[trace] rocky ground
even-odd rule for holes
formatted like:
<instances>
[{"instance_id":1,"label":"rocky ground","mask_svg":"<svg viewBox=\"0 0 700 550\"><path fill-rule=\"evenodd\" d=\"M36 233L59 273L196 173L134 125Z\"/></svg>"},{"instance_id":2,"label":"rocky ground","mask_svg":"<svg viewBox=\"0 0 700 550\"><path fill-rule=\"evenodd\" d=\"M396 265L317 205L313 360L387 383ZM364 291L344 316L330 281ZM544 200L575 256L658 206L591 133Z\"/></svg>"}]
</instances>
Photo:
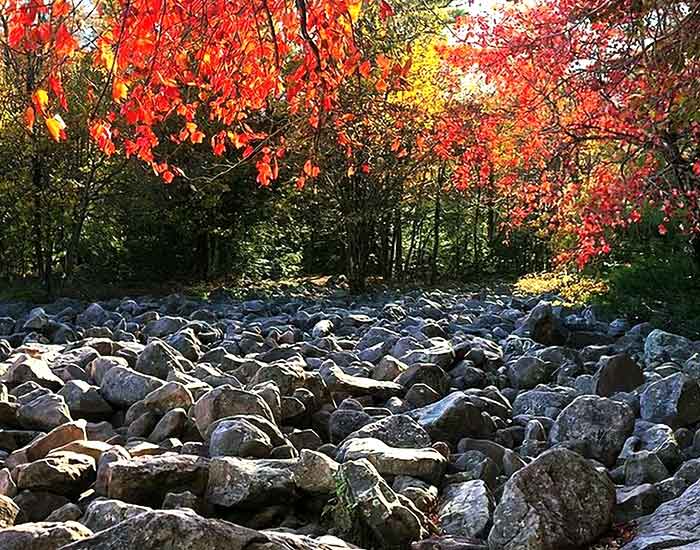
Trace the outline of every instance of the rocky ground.
<instances>
[{"instance_id":1,"label":"rocky ground","mask_svg":"<svg viewBox=\"0 0 700 550\"><path fill-rule=\"evenodd\" d=\"M176 296L84 304L67 300L32 309L22 304L0 304L0 550L340 550L346 548L436 550L562 550L570 547L700 550L700 344L644 325L599 321L593 309L568 310L552 305L553 297L520 298L504 295L417 292L354 302L331 296L239 302L219 293L209 303Z\"/></svg>"}]
</instances>

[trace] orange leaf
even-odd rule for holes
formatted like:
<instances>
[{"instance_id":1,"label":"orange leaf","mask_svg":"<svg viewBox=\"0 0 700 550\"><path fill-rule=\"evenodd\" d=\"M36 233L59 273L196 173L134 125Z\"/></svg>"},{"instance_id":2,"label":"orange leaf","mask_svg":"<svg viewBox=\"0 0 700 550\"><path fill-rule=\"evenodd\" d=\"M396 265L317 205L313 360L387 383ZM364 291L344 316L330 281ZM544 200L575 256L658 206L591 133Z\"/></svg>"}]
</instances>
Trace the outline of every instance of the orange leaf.
<instances>
[{"instance_id":1,"label":"orange leaf","mask_svg":"<svg viewBox=\"0 0 700 550\"><path fill-rule=\"evenodd\" d=\"M35 115L34 110L31 106L26 108L25 115L25 121L27 125L27 128L31 131L33 131L33 128L35 120Z\"/></svg>"},{"instance_id":2,"label":"orange leaf","mask_svg":"<svg viewBox=\"0 0 700 550\"><path fill-rule=\"evenodd\" d=\"M369 61L364 61L359 67L359 71L362 76L366 78L370 77L371 71L371 65Z\"/></svg>"}]
</instances>

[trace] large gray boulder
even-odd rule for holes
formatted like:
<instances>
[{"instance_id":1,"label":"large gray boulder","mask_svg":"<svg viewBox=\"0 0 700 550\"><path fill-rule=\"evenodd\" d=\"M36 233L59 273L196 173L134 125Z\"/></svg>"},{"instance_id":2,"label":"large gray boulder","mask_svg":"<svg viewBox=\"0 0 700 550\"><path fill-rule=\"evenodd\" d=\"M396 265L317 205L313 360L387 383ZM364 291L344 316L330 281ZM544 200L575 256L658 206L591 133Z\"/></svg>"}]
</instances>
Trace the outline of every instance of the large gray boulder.
<instances>
[{"instance_id":1,"label":"large gray boulder","mask_svg":"<svg viewBox=\"0 0 700 550\"><path fill-rule=\"evenodd\" d=\"M494 513L493 525L488 538L490 550L560 550L564 548L579 548L595 540L608 529L612 521L616 495L614 485L607 475L598 471L585 459L573 452L561 448L549 451L541 455L533 462L515 473L506 483L502 497Z\"/></svg>"},{"instance_id":2,"label":"large gray boulder","mask_svg":"<svg viewBox=\"0 0 700 550\"><path fill-rule=\"evenodd\" d=\"M217 420L230 416L243 415L258 415L271 422L275 422L274 417L269 405L259 394L234 387L230 385L223 385L212 390L203 395L194 405L193 410L197 427L202 435L206 435L208 427Z\"/></svg>"},{"instance_id":3,"label":"large gray boulder","mask_svg":"<svg viewBox=\"0 0 700 550\"><path fill-rule=\"evenodd\" d=\"M693 484L680 496L663 504L651 514L636 521L634 527L635 535L634 539L624 546L622 550L651 550L671 548L679 550L687 545L692 549L700 545L700 481Z\"/></svg>"},{"instance_id":4,"label":"large gray boulder","mask_svg":"<svg viewBox=\"0 0 700 550\"><path fill-rule=\"evenodd\" d=\"M164 385L163 381L157 378L120 366L114 366L105 373L101 383L100 390L104 398L110 403L118 407L127 408L137 402L142 400L149 394L158 388Z\"/></svg>"},{"instance_id":5,"label":"large gray boulder","mask_svg":"<svg viewBox=\"0 0 700 550\"><path fill-rule=\"evenodd\" d=\"M659 329L654 329L646 338L644 344L644 359L647 365L658 363L665 361L676 361L681 364L691 357L695 352L699 351L699 346L690 340L684 337L666 332Z\"/></svg>"},{"instance_id":6,"label":"large gray boulder","mask_svg":"<svg viewBox=\"0 0 700 550\"><path fill-rule=\"evenodd\" d=\"M443 455L433 448L411 449L391 447L377 439L369 438L361 438L357 439L350 439L340 446L336 454L339 463L366 458L377 470L380 474L389 476L402 475L407 475L437 484L446 470L448 460Z\"/></svg>"},{"instance_id":7,"label":"large gray boulder","mask_svg":"<svg viewBox=\"0 0 700 550\"><path fill-rule=\"evenodd\" d=\"M640 399L641 416L643 420L655 423L666 424L674 428L687 426L700 420L700 383L683 373L677 373L650 384L643 392Z\"/></svg>"},{"instance_id":8,"label":"large gray boulder","mask_svg":"<svg viewBox=\"0 0 700 550\"><path fill-rule=\"evenodd\" d=\"M230 457L219 457L211 460L206 497L208 501L214 504L227 507L254 507L289 501L294 496L296 489L294 470L297 460L252 460Z\"/></svg>"},{"instance_id":9,"label":"large gray boulder","mask_svg":"<svg viewBox=\"0 0 700 550\"><path fill-rule=\"evenodd\" d=\"M424 526L425 520L416 508L408 505L410 501L400 499L388 485L368 460L362 459L343 464L340 469L339 476L346 488L344 505L357 511L361 521L372 533L382 547L391 548L408 548L411 542L422 539L427 534Z\"/></svg>"},{"instance_id":10,"label":"large gray boulder","mask_svg":"<svg viewBox=\"0 0 700 550\"><path fill-rule=\"evenodd\" d=\"M495 505L494 499L484 481L480 480L473 480L464 482L447 485L441 494L437 512L444 534L483 539L488 535Z\"/></svg>"},{"instance_id":11,"label":"large gray boulder","mask_svg":"<svg viewBox=\"0 0 700 550\"><path fill-rule=\"evenodd\" d=\"M283 534L259 532L221 520L203 518L189 509L155 510L127 518L122 522L91 537L64 547L60 550L263 550L332 550L331 548L307 537L291 538Z\"/></svg>"},{"instance_id":12,"label":"large gray boulder","mask_svg":"<svg viewBox=\"0 0 700 550\"><path fill-rule=\"evenodd\" d=\"M146 456L125 460L120 460L100 465L100 469L104 468L105 472L98 472L98 477L104 477L107 497L135 504L150 506L159 506L168 492L180 492L188 490L198 495L202 495L206 489L209 471L209 459L197 456L190 455L165 454L158 456Z\"/></svg>"},{"instance_id":13,"label":"large gray boulder","mask_svg":"<svg viewBox=\"0 0 700 550\"><path fill-rule=\"evenodd\" d=\"M554 444L569 443L582 443L584 452L587 457L596 459L608 466L613 466L626 440L634 432L635 420L634 410L626 404L606 398L594 396L582 396L576 399L561 412L554 423L550 433L550 441Z\"/></svg>"}]
</instances>

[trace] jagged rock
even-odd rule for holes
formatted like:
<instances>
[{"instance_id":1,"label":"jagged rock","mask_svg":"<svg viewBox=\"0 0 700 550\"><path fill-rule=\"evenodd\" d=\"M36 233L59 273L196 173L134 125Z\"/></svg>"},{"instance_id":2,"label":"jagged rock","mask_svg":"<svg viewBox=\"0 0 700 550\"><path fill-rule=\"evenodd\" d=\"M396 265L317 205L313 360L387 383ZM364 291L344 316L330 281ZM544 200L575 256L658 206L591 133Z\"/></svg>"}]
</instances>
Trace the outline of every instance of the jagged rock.
<instances>
[{"instance_id":1,"label":"jagged rock","mask_svg":"<svg viewBox=\"0 0 700 550\"><path fill-rule=\"evenodd\" d=\"M10 366L5 376L5 381L10 384L15 386L28 382L34 382L39 385L48 389L55 391L59 390L64 384L62 380L54 374L45 361L23 353L17 356Z\"/></svg>"},{"instance_id":2,"label":"jagged rock","mask_svg":"<svg viewBox=\"0 0 700 550\"><path fill-rule=\"evenodd\" d=\"M100 388L80 380L69 380L58 394L63 397L73 417L91 419L108 417L114 412L112 408L104 399L100 393Z\"/></svg>"},{"instance_id":3,"label":"jagged rock","mask_svg":"<svg viewBox=\"0 0 700 550\"><path fill-rule=\"evenodd\" d=\"M8 496L0 495L0 530L8 528L13 526L20 511L20 508Z\"/></svg>"},{"instance_id":4,"label":"jagged rock","mask_svg":"<svg viewBox=\"0 0 700 550\"><path fill-rule=\"evenodd\" d=\"M696 345L687 338L657 329L649 333L644 342L644 361L648 365L665 361L677 361L681 364L692 356L698 350Z\"/></svg>"},{"instance_id":5,"label":"jagged rock","mask_svg":"<svg viewBox=\"0 0 700 550\"><path fill-rule=\"evenodd\" d=\"M700 383L683 373L677 373L651 384L645 389L640 398L641 418L647 421L677 427L687 426L700 420Z\"/></svg>"},{"instance_id":6,"label":"jagged rock","mask_svg":"<svg viewBox=\"0 0 700 550\"><path fill-rule=\"evenodd\" d=\"M92 532L79 523L71 521L62 523L50 523L46 522L36 523L27 523L7 529L0 530L0 547L4 550L58 550L64 548L72 542L81 540L91 536Z\"/></svg>"},{"instance_id":7,"label":"jagged rock","mask_svg":"<svg viewBox=\"0 0 700 550\"><path fill-rule=\"evenodd\" d=\"M197 494L203 494L206 488L209 474L209 459L191 455L164 454L160 456L146 456L125 460L117 460L105 465L105 482L108 497L130 503L151 506L160 506L166 493L189 490Z\"/></svg>"},{"instance_id":8,"label":"jagged rock","mask_svg":"<svg viewBox=\"0 0 700 550\"><path fill-rule=\"evenodd\" d=\"M635 418L633 410L626 404L606 398L591 396L581 396L575 400L563 410L554 423L550 435L551 443L581 442L586 456L596 459L610 467L614 464L626 440L634 432Z\"/></svg>"},{"instance_id":9,"label":"jagged rock","mask_svg":"<svg viewBox=\"0 0 700 550\"><path fill-rule=\"evenodd\" d=\"M608 529L612 521L615 502L615 487L606 474L599 472L587 461L575 453L564 449L555 449L542 454L533 462L513 475L506 483L502 497L494 512L493 525L488 538L490 550L556 550L569 547L581 547L595 540Z\"/></svg>"},{"instance_id":10,"label":"jagged rock","mask_svg":"<svg viewBox=\"0 0 700 550\"><path fill-rule=\"evenodd\" d=\"M288 534L259 532L224 521L213 519L206 519L187 509L176 510L154 510L125 519L125 521L81 541L66 546L60 550L162 550L166 548L170 550L333 550L332 548L307 537L293 537Z\"/></svg>"},{"instance_id":11,"label":"jagged rock","mask_svg":"<svg viewBox=\"0 0 700 550\"><path fill-rule=\"evenodd\" d=\"M644 383L644 378L642 369L628 354L618 354L607 357L603 357L599 363L599 367L594 377L593 386L595 394L605 397L609 397L620 392L628 392L633 391Z\"/></svg>"},{"instance_id":12,"label":"jagged rock","mask_svg":"<svg viewBox=\"0 0 700 550\"><path fill-rule=\"evenodd\" d=\"M297 460L252 460L229 457L218 457L211 460L206 497L209 502L218 505L230 507L248 507L272 504L281 501L287 501L294 496L296 488L294 477L294 467Z\"/></svg>"},{"instance_id":13,"label":"jagged rock","mask_svg":"<svg viewBox=\"0 0 700 550\"><path fill-rule=\"evenodd\" d=\"M204 394L194 405L193 410L197 427L202 435L205 435L210 425L217 420L231 416L251 414L260 416L274 423L275 419L268 403L258 394L228 385L223 385Z\"/></svg>"},{"instance_id":14,"label":"jagged rock","mask_svg":"<svg viewBox=\"0 0 700 550\"><path fill-rule=\"evenodd\" d=\"M480 410L474 405L468 396L460 392L455 392L435 403L408 413L430 436L434 440L455 441L470 434L479 433L482 425L482 418Z\"/></svg>"},{"instance_id":15,"label":"jagged rock","mask_svg":"<svg viewBox=\"0 0 700 550\"><path fill-rule=\"evenodd\" d=\"M650 515L641 518L634 524L635 535L632 541L625 545L621 550L653 550L659 548L685 548L685 545L700 544L700 481L691 486L679 497L663 504Z\"/></svg>"},{"instance_id":16,"label":"jagged rock","mask_svg":"<svg viewBox=\"0 0 700 550\"><path fill-rule=\"evenodd\" d=\"M491 525L491 520L495 504L494 499L485 483L480 480L476 480L447 485L442 493L437 512L444 534L483 539L487 536Z\"/></svg>"},{"instance_id":17,"label":"jagged rock","mask_svg":"<svg viewBox=\"0 0 700 550\"><path fill-rule=\"evenodd\" d=\"M95 480L96 472L95 460L90 456L69 452L54 452L46 458L29 463L20 467L17 476L17 486L19 490L45 491L61 495L76 496L86 489Z\"/></svg>"},{"instance_id":18,"label":"jagged rock","mask_svg":"<svg viewBox=\"0 0 700 550\"><path fill-rule=\"evenodd\" d=\"M20 407L17 413L17 418L21 426L28 429L36 429L44 431L49 431L68 422L73 421L70 412L64 398L58 395L49 393L41 395Z\"/></svg>"},{"instance_id":19,"label":"jagged rock","mask_svg":"<svg viewBox=\"0 0 700 550\"><path fill-rule=\"evenodd\" d=\"M361 438L357 439L350 439L340 446L336 454L339 463L366 458L377 470L381 475L406 475L416 477L437 484L444 473L447 466L447 459L436 450L431 448L413 449L390 447L378 439L368 438Z\"/></svg>"},{"instance_id":20,"label":"jagged rock","mask_svg":"<svg viewBox=\"0 0 700 550\"><path fill-rule=\"evenodd\" d=\"M118 407L126 408L143 399L149 394L158 388L164 385L163 381L157 378L140 373L125 367L117 366L113 366L104 375L100 386L100 390L104 398L110 403Z\"/></svg>"},{"instance_id":21,"label":"jagged rock","mask_svg":"<svg viewBox=\"0 0 700 550\"><path fill-rule=\"evenodd\" d=\"M80 522L95 533L108 529L120 523L128 518L150 511L151 509L147 507L123 502L118 500L99 498L90 503L85 510Z\"/></svg>"},{"instance_id":22,"label":"jagged rock","mask_svg":"<svg viewBox=\"0 0 700 550\"><path fill-rule=\"evenodd\" d=\"M404 548L412 542L423 538L426 533L423 516L416 508L412 509L401 500L386 483L367 459L361 459L356 461L351 461L342 465L339 474L346 485L348 503L357 509L363 522L372 532L381 545L388 548Z\"/></svg>"}]
</instances>

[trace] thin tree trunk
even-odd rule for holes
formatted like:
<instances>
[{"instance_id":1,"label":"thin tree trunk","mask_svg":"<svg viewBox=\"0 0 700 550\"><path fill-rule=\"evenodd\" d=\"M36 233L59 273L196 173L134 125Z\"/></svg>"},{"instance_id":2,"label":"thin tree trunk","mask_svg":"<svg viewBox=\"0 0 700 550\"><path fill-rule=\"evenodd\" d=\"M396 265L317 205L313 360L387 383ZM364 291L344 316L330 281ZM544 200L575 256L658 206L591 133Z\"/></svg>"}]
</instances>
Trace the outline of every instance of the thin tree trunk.
<instances>
[{"instance_id":1,"label":"thin tree trunk","mask_svg":"<svg viewBox=\"0 0 700 550\"><path fill-rule=\"evenodd\" d=\"M434 215L433 240L433 244L430 281L431 285L435 285L438 277L438 259L440 244L441 203L440 201L443 175L444 171L444 167L442 165L439 169L436 185Z\"/></svg>"}]
</instances>

